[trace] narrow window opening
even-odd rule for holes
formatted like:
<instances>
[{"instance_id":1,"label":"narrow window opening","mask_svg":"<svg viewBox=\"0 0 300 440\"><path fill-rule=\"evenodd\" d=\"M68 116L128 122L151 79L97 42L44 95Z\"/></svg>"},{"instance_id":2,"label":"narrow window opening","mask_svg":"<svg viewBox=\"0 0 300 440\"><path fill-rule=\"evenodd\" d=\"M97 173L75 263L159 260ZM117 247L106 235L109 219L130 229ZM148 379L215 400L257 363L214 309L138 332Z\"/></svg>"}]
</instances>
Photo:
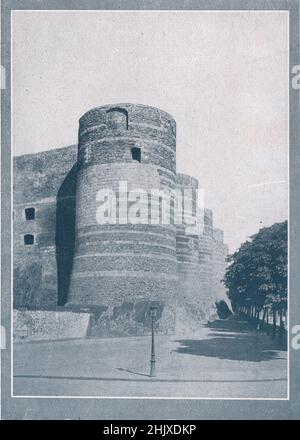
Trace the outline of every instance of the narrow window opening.
<instances>
[{"instance_id":1,"label":"narrow window opening","mask_svg":"<svg viewBox=\"0 0 300 440\"><path fill-rule=\"evenodd\" d=\"M35 218L35 208L26 208L25 210L25 214L26 220L34 220Z\"/></svg>"},{"instance_id":2,"label":"narrow window opening","mask_svg":"<svg viewBox=\"0 0 300 440\"><path fill-rule=\"evenodd\" d=\"M134 147L131 149L132 159L136 161L141 162L141 149L136 147Z\"/></svg>"},{"instance_id":3,"label":"narrow window opening","mask_svg":"<svg viewBox=\"0 0 300 440\"><path fill-rule=\"evenodd\" d=\"M33 245L34 243L34 236L31 234L28 234L24 235L24 244L27 245Z\"/></svg>"}]
</instances>

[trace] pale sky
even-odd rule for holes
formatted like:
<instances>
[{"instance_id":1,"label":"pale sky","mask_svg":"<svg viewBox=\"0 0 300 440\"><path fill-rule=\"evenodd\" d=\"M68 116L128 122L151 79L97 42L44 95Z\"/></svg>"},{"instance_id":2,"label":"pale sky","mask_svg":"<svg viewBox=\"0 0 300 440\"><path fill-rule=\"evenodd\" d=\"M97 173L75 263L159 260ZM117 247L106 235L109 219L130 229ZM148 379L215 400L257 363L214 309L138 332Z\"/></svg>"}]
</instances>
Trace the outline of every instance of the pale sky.
<instances>
[{"instance_id":1,"label":"pale sky","mask_svg":"<svg viewBox=\"0 0 300 440\"><path fill-rule=\"evenodd\" d=\"M158 107L172 114L177 123L177 171L196 176L205 192L205 205L213 210L215 226L224 229L225 240L232 251L262 226L267 226L287 218L288 126L288 13L282 11L48 11L15 11L13 17L13 154L18 155L46 150L76 143L79 117L92 107L113 103L132 102Z\"/></svg>"}]
</instances>

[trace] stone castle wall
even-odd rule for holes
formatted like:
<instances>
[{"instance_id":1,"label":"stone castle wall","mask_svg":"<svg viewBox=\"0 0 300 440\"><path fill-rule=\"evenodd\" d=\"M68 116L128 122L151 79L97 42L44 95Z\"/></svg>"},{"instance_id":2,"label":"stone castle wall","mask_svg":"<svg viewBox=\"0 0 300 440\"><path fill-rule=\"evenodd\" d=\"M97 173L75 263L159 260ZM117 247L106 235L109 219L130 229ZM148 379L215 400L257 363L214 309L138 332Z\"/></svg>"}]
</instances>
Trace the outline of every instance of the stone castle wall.
<instances>
[{"instance_id":1,"label":"stone castle wall","mask_svg":"<svg viewBox=\"0 0 300 440\"><path fill-rule=\"evenodd\" d=\"M200 285L201 293L200 295L201 299L213 299L212 283L213 271L213 214L211 210L204 208L204 219L203 230L199 237L199 253L200 275Z\"/></svg>"},{"instance_id":2,"label":"stone castle wall","mask_svg":"<svg viewBox=\"0 0 300 440\"><path fill-rule=\"evenodd\" d=\"M14 229L13 242L14 277L13 281L14 289L14 306L30 306L55 305L59 302L63 302L66 288L64 284L67 277L67 272L72 260L72 251L75 219L74 215L76 174L74 172L74 166L77 156L77 146L72 146L39 153L14 157L13 188L13 225ZM27 220L25 209L34 208L34 219ZM33 236L34 245L25 245L24 240L27 235Z\"/></svg>"},{"instance_id":3,"label":"stone castle wall","mask_svg":"<svg viewBox=\"0 0 300 440\"><path fill-rule=\"evenodd\" d=\"M226 297L226 289L222 281L224 277L227 265L227 257L229 252L228 249L228 245L224 243L223 236L223 231L214 227L213 232L213 238L212 261L212 269L213 273L212 276L212 291L214 295L217 300Z\"/></svg>"},{"instance_id":4,"label":"stone castle wall","mask_svg":"<svg viewBox=\"0 0 300 440\"><path fill-rule=\"evenodd\" d=\"M223 276L226 248L221 232L213 229L212 211L204 210L204 227L201 233L187 233L186 225L162 224L123 224L118 218L116 224L100 224L96 221L97 193L100 189L110 188L117 193L117 206L121 204L123 195L118 193L119 181L127 181L128 191L141 188L148 194L151 189L163 190L170 194L176 188L198 189L198 180L190 176L176 173L176 123L170 115L158 109L141 105L120 104L112 106L98 107L87 112L80 120L78 145L14 158L14 307L48 307L59 306L87 308L91 313L91 335L101 335L144 334L149 328L149 305L156 305L159 330L164 333L174 331L176 307L183 306L189 315L202 316L204 306L210 308L221 289L220 280ZM196 196L193 192L191 216L196 214ZM27 208L34 208L34 219L26 219ZM33 236L34 244L25 245L25 236ZM194 303L200 310L195 312Z\"/></svg>"},{"instance_id":5,"label":"stone castle wall","mask_svg":"<svg viewBox=\"0 0 300 440\"><path fill-rule=\"evenodd\" d=\"M82 312L47 310L21 310L15 309L13 313L14 333L14 342L49 340L58 340L78 338L85 338L88 334L90 322L90 314L86 312Z\"/></svg>"},{"instance_id":6,"label":"stone castle wall","mask_svg":"<svg viewBox=\"0 0 300 440\"><path fill-rule=\"evenodd\" d=\"M181 191L187 206L183 206L184 212L184 217L181 223L183 224L176 225L176 244L177 258L178 282L178 304L183 304L187 302L193 302L195 298L199 295L199 272L200 268L199 263L199 235L197 229L193 234L193 231L189 230L189 220L192 217L196 218L196 212L198 180L185 174L181 174L177 173L177 188ZM185 190L189 190L189 192L184 193Z\"/></svg>"}]
</instances>

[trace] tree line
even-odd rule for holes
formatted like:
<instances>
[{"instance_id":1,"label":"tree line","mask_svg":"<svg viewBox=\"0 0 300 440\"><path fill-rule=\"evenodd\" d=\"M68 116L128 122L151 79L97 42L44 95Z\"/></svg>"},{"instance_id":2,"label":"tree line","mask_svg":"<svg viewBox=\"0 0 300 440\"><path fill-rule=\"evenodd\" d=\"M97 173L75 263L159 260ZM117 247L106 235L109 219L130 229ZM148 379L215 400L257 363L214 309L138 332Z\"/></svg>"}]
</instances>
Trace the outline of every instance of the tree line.
<instances>
[{"instance_id":1,"label":"tree line","mask_svg":"<svg viewBox=\"0 0 300 440\"><path fill-rule=\"evenodd\" d=\"M229 265L227 268L223 282L228 289L227 294L235 314L241 314L257 324L258 328L270 333L270 324L272 324L272 336L274 339L277 333L281 339L284 332L287 313L287 295L288 287L287 282L288 270L287 265L288 255L287 251L288 237L288 232L287 221L276 223L271 226L260 229L258 233L253 235L245 242L240 247L237 251L228 257Z\"/></svg>"}]
</instances>

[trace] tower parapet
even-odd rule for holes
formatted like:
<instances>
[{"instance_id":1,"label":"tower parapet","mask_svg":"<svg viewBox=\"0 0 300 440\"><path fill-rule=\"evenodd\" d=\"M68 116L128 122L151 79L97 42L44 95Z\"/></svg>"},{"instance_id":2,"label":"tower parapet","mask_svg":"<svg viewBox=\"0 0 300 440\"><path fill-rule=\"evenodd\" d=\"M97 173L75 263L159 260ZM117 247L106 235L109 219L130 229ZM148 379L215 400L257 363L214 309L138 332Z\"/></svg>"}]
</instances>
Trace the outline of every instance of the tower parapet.
<instances>
[{"instance_id":1,"label":"tower parapet","mask_svg":"<svg viewBox=\"0 0 300 440\"><path fill-rule=\"evenodd\" d=\"M83 166L95 163L99 164L120 163L131 163L135 160L145 164L154 166L158 171L164 184L168 179L168 185L174 187L176 170L176 124L171 115L157 108L136 104L127 104L104 105L90 110L80 118L79 127L78 162Z\"/></svg>"}]
</instances>

